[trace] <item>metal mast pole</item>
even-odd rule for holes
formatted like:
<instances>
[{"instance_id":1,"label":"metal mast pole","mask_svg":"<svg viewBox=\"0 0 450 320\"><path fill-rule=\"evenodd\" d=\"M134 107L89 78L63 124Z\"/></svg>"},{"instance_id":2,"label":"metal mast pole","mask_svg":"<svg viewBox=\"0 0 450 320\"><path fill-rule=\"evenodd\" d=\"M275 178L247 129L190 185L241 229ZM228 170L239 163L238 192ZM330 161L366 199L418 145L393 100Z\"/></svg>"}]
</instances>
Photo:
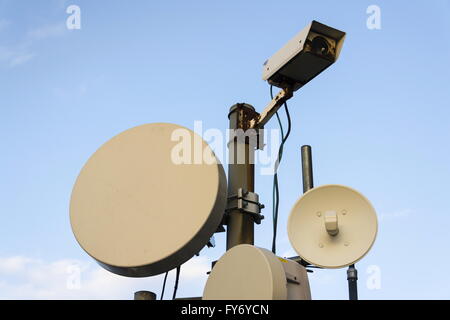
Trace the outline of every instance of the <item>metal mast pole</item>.
<instances>
[{"instance_id":1,"label":"metal mast pole","mask_svg":"<svg viewBox=\"0 0 450 320\"><path fill-rule=\"evenodd\" d=\"M254 217L242 210L241 206L237 205L242 195L250 192L254 193L254 161L255 147L247 137L246 134L242 140L242 133L246 133L250 126L250 121L259 115L251 105L243 103L239 103L232 106L228 115L230 123L230 141L228 142L229 154L228 179L228 206L226 218L227 230L227 250L239 244L254 244Z\"/></svg>"}]
</instances>

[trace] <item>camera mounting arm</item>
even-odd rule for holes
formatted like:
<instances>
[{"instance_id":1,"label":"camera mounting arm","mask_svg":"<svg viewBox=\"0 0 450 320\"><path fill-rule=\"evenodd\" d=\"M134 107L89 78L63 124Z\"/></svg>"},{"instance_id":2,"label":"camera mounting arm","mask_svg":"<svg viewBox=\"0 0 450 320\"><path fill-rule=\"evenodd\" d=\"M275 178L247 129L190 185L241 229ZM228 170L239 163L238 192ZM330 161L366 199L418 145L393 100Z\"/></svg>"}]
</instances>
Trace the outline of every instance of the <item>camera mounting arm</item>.
<instances>
[{"instance_id":1,"label":"camera mounting arm","mask_svg":"<svg viewBox=\"0 0 450 320\"><path fill-rule=\"evenodd\" d=\"M267 123L283 104L293 96L293 88L287 87L281 90L274 98L256 118L250 121L250 129L262 129L266 123Z\"/></svg>"}]
</instances>

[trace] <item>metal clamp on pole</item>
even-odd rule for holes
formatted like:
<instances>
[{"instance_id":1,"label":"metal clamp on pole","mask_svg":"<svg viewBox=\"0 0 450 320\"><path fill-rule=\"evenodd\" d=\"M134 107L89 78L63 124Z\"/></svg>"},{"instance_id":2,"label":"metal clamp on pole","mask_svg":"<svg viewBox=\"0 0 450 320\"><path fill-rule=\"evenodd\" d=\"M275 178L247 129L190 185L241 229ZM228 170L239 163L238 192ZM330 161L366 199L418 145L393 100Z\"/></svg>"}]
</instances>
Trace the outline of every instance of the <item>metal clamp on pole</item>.
<instances>
[{"instance_id":1,"label":"metal clamp on pole","mask_svg":"<svg viewBox=\"0 0 450 320\"><path fill-rule=\"evenodd\" d=\"M264 216L260 214L261 210L265 206L259 202L259 195L253 192L246 191L239 187L237 195L233 195L228 198L228 203L226 211L226 215L229 211L238 210L245 214L250 214L253 218L256 224L260 224L262 219L264 219Z\"/></svg>"}]
</instances>

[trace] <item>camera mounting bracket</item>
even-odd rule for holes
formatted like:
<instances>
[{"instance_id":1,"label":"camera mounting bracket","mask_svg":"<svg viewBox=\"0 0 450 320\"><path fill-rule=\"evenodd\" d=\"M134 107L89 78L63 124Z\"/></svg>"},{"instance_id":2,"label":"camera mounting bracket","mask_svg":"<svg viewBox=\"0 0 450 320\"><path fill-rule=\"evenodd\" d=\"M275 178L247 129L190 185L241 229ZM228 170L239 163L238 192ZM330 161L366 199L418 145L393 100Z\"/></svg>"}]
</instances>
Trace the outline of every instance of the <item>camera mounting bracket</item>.
<instances>
[{"instance_id":1,"label":"camera mounting bracket","mask_svg":"<svg viewBox=\"0 0 450 320\"><path fill-rule=\"evenodd\" d=\"M250 121L250 128L254 129L258 129L263 127L267 123L283 104L293 96L293 89L290 87L286 87L281 90L269 103L261 113L255 118Z\"/></svg>"}]
</instances>

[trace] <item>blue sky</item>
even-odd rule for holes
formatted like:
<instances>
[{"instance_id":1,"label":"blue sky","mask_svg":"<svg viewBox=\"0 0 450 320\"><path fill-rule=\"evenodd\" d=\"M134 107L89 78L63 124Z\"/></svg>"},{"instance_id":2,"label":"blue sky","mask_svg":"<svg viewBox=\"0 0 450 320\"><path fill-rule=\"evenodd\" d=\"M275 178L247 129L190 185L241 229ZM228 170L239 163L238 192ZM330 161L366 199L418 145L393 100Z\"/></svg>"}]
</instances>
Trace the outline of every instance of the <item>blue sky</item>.
<instances>
[{"instance_id":1,"label":"blue sky","mask_svg":"<svg viewBox=\"0 0 450 320\"><path fill-rule=\"evenodd\" d=\"M0 0L0 298L131 298L135 290L145 289L160 292L162 278L128 279L110 274L98 267L77 244L70 230L68 207L72 186L83 164L100 145L119 132L143 123L171 122L193 128L195 120L202 120L204 128L226 129L228 108L236 102L248 102L260 111L269 100L269 87L261 78L262 63L309 22L314 19L347 32L345 43L338 62L299 91L289 102L293 125L279 172L281 194L278 253L293 255L285 230L289 210L301 193L300 145L312 144L316 185L339 183L358 189L371 200L380 217L378 238L371 252L358 264L360 297L364 299L449 299L450 278L444 268L450 261L448 249L450 158L449 144L450 4L449 0L421 1L284 1L282 6L274 1L132 1L22 1ZM225 237L219 233L216 248L204 250L183 269L178 295L200 296L210 262L221 256ZM346 270L319 270L310 276L313 299L347 299ZM265 205L266 220L256 228L255 245L269 248L271 243L271 203L272 177L265 175L256 175L256 190ZM67 8L71 3L81 7L81 30L66 30ZM381 30L369 30L366 25L368 5L378 5L381 10ZM367 287L368 271L373 264L380 269L381 288L372 291ZM81 288L67 289L67 280L74 264L81 266ZM173 278L169 278L168 291L170 296ZM268 128L276 128L276 121L272 121Z\"/></svg>"}]
</instances>

